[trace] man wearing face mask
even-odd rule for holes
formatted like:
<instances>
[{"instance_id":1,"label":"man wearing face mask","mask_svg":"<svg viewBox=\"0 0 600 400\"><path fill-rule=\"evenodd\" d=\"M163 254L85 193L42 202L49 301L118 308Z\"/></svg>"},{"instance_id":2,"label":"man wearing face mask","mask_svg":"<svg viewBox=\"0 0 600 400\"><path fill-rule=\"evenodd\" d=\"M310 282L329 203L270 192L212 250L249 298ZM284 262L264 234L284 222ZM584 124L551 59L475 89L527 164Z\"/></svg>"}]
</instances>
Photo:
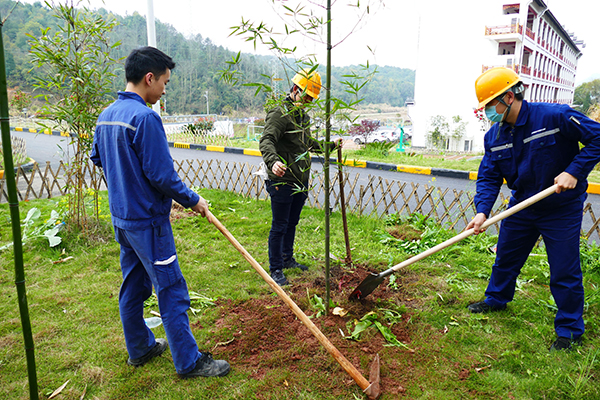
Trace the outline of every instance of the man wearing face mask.
<instances>
[{"instance_id":1,"label":"man wearing face mask","mask_svg":"<svg viewBox=\"0 0 600 400\"><path fill-rule=\"evenodd\" d=\"M504 180L512 191L509 203L511 207L554 184L558 186L555 194L503 220L499 234L496 258L484 300L467 306L472 313L483 313L507 309L507 303L513 300L516 280L529 254L541 235L547 252L550 269L550 288L558 309L554 322L557 339L552 343L550 350L571 350L573 345L579 345L584 331L583 311L584 297L579 251L583 204L586 198L587 176L600 159L600 124L564 104L528 103L523 98L524 86L515 72L509 68L500 67L487 70L476 81L475 86L480 108L485 107L486 116L495 123L486 134L484 140L485 153L479 168L475 201L477 214L467 227L477 234L481 232L480 228L490 214ZM580 150L579 142L585 146Z\"/></svg>"},{"instance_id":2,"label":"man wearing face mask","mask_svg":"<svg viewBox=\"0 0 600 400\"><path fill-rule=\"evenodd\" d=\"M274 281L281 286L287 285L288 281L284 274L283 269L297 268L303 271L309 270L307 266L297 262L294 257L294 244L296 228L304 204L307 198L311 168L311 160L309 152L319 152L323 150L324 143L312 138L310 131L310 119L305 109L314 99L318 99L321 88L321 78L318 72L306 69L297 73L292 79L293 85L290 92L281 105L272 109L267 113L264 132L260 140L259 148L267 168L268 178L266 186L271 199L272 223L268 241L270 270L270 274ZM333 150L342 141L338 140L334 143L328 143Z\"/></svg>"}]
</instances>

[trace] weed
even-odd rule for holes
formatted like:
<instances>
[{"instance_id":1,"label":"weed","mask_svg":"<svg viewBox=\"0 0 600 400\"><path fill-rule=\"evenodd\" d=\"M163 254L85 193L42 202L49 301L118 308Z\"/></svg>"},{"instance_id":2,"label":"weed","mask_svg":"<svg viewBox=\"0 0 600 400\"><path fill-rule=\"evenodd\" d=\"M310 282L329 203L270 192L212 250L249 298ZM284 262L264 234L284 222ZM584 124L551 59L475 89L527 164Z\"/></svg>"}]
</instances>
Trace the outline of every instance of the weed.
<instances>
[{"instance_id":1,"label":"weed","mask_svg":"<svg viewBox=\"0 0 600 400\"><path fill-rule=\"evenodd\" d=\"M405 222L415 229L423 230L419 239L410 239L406 240L394 237L387 232L378 234L380 243L403 249L406 253L415 255L423 252L435 246L453 235L440 226L436 226L435 222L420 214L412 214ZM398 220L392 216L389 220L393 221Z\"/></svg>"},{"instance_id":2,"label":"weed","mask_svg":"<svg viewBox=\"0 0 600 400\"><path fill-rule=\"evenodd\" d=\"M397 284L397 279L396 275L393 274L389 276L388 287L393 290L400 290L400 287L398 283Z\"/></svg>"},{"instance_id":3,"label":"weed","mask_svg":"<svg viewBox=\"0 0 600 400\"><path fill-rule=\"evenodd\" d=\"M596 273L600 274L600 247L595 243L589 244L587 240L583 236L580 241L580 254L582 271L585 273Z\"/></svg>"},{"instance_id":4,"label":"weed","mask_svg":"<svg viewBox=\"0 0 600 400\"><path fill-rule=\"evenodd\" d=\"M408 346L398 340L396 336L392 333L391 328L392 325L400 321L401 316L398 312L386 309L382 310L384 314L384 319L390 322L390 326L385 325L379 321L379 316L374 312L370 312L363 316L359 321L354 320L354 329L351 331L352 322L348 322L347 328L351 332L350 336L346 336L347 339L359 341L361 334L371 327L375 327L387 341L389 346L402 347L408 349Z\"/></svg>"},{"instance_id":5,"label":"weed","mask_svg":"<svg viewBox=\"0 0 600 400\"><path fill-rule=\"evenodd\" d=\"M191 307L190 305L190 310L196 317L201 312L210 307L216 307L216 299L208 297L193 291L189 292Z\"/></svg>"},{"instance_id":6,"label":"weed","mask_svg":"<svg viewBox=\"0 0 600 400\"><path fill-rule=\"evenodd\" d=\"M469 247L473 251L488 254L492 254L495 252L494 248L497 243L498 237L497 235L480 234L476 235L472 235L468 237L464 240L465 245Z\"/></svg>"},{"instance_id":7,"label":"weed","mask_svg":"<svg viewBox=\"0 0 600 400\"><path fill-rule=\"evenodd\" d=\"M575 379L571 378L571 376L567 376L567 379L573 388L572 394L572 398L577 399L581 399L586 398L587 392L587 385L593 376L593 370L596 363L596 359L599 351L598 350L587 353L585 360L582 362L578 362L579 370L577 375Z\"/></svg>"},{"instance_id":8,"label":"weed","mask_svg":"<svg viewBox=\"0 0 600 400\"><path fill-rule=\"evenodd\" d=\"M373 142L371 143L366 143L363 149L357 150L355 152L355 156L363 157L368 158L388 158L390 154L390 149L396 146L397 142Z\"/></svg>"}]
</instances>

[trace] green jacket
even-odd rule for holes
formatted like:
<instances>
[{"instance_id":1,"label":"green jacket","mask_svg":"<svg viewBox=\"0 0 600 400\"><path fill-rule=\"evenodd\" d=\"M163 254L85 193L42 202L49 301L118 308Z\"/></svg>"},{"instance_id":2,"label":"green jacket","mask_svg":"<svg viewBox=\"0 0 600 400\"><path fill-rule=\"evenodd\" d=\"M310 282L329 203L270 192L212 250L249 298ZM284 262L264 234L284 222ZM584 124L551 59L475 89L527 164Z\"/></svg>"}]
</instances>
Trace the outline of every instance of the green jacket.
<instances>
[{"instance_id":1,"label":"green jacket","mask_svg":"<svg viewBox=\"0 0 600 400\"><path fill-rule=\"evenodd\" d=\"M322 152L322 143L311 137L310 130L310 118L302 109L294 106L289 98L286 98L283 105L275 108L267 113L264 132L260 140L259 148L267 168L269 180L280 182L300 185L302 187L308 187L311 164L310 151ZM272 167L279 160L286 165L287 169L283 177L276 176L272 171Z\"/></svg>"}]
</instances>

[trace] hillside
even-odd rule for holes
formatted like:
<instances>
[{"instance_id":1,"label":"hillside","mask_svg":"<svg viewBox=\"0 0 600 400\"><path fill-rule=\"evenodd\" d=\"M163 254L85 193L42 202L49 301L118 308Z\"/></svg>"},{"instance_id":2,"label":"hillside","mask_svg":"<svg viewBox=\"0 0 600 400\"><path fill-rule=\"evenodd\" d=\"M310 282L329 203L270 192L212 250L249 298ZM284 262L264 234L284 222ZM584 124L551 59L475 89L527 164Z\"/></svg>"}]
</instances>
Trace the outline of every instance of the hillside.
<instances>
[{"instance_id":1,"label":"hillside","mask_svg":"<svg viewBox=\"0 0 600 400\"><path fill-rule=\"evenodd\" d=\"M233 87L221 81L219 71L226 68L226 62L231 60L235 53L212 43L209 38L198 35L186 37L170 24L166 24L156 20L157 47L173 57L177 65L174 71L165 100L167 113L174 114L195 114L206 113L205 91L209 91L210 113L248 109L261 109L265 99L264 94L255 95L255 88L244 87L240 85ZM36 71L30 71L28 34L38 36L43 27L56 27L57 22L48 8L41 3L29 4L18 3L15 8L15 0L0 0L0 14L6 21L3 28L8 84L11 88L18 87L26 91L32 91L33 77ZM414 97L414 86L415 72L411 70L385 66L380 68L372 81L363 89L364 104L384 104L402 108L406 99ZM107 18L113 18L119 23L110 35L111 41L122 43L113 54L117 57L125 57L132 49L147 44L146 22L145 17L137 13L123 17L102 9L97 12ZM274 57L243 54L240 68L244 82L259 82L269 85L274 63L280 65ZM332 67L332 95L348 101L350 96L340 82L346 80L345 76L359 67ZM121 68L114 83L114 91L124 88L124 73ZM279 84L280 89L286 91L290 84L284 81ZM282 68L277 72L281 78L287 76ZM324 64L319 69L326 70Z\"/></svg>"}]
</instances>

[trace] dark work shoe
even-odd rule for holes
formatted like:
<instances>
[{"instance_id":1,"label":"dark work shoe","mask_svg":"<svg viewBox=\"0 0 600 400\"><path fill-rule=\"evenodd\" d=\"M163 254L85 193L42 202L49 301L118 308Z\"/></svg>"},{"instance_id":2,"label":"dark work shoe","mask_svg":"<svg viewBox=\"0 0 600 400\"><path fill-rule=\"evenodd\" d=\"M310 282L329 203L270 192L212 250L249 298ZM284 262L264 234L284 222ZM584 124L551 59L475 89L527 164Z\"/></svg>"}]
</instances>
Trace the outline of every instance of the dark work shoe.
<instances>
[{"instance_id":1,"label":"dark work shoe","mask_svg":"<svg viewBox=\"0 0 600 400\"><path fill-rule=\"evenodd\" d=\"M203 352L201 356L198 360L194 369L187 373L183 374L179 374L179 377L185 379L197 377L220 377L224 376L228 374L230 370L230 366L228 362L223 360L214 360L211 353L207 352Z\"/></svg>"},{"instance_id":2,"label":"dark work shoe","mask_svg":"<svg viewBox=\"0 0 600 400\"><path fill-rule=\"evenodd\" d=\"M292 258L286 261L284 259L284 262L283 269L287 269L298 268L303 271L307 271L309 269L308 266L301 264L296 261L294 257L292 257Z\"/></svg>"},{"instance_id":3,"label":"dark work shoe","mask_svg":"<svg viewBox=\"0 0 600 400\"><path fill-rule=\"evenodd\" d=\"M278 270L271 271L270 277L280 286L284 286L289 284L289 283L282 270L278 269Z\"/></svg>"},{"instance_id":4,"label":"dark work shoe","mask_svg":"<svg viewBox=\"0 0 600 400\"><path fill-rule=\"evenodd\" d=\"M139 358L135 359L128 358L127 363L129 365L136 367L142 366L153 358L159 356L167 349L168 345L167 340L158 338L160 339L156 339L156 343L154 347L147 353L143 356Z\"/></svg>"},{"instance_id":5,"label":"dark work shoe","mask_svg":"<svg viewBox=\"0 0 600 400\"><path fill-rule=\"evenodd\" d=\"M471 313L487 313L489 312L505 310L507 305L503 305L499 307L495 307L488 305L485 301L481 301L481 302L474 303L469 305L468 308Z\"/></svg>"},{"instance_id":6,"label":"dark work shoe","mask_svg":"<svg viewBox=\"0 0 600 400\"><path fill-rule=\"evenodd\" d=\"M559 351L563 350L568 352L572 350L572 345L581 345L582 341L581 337L577 338L578 339L573 339L565 337L558 337L556 341L553 343L549 349L549 351Z\"/></svg>"}]
</instances>

